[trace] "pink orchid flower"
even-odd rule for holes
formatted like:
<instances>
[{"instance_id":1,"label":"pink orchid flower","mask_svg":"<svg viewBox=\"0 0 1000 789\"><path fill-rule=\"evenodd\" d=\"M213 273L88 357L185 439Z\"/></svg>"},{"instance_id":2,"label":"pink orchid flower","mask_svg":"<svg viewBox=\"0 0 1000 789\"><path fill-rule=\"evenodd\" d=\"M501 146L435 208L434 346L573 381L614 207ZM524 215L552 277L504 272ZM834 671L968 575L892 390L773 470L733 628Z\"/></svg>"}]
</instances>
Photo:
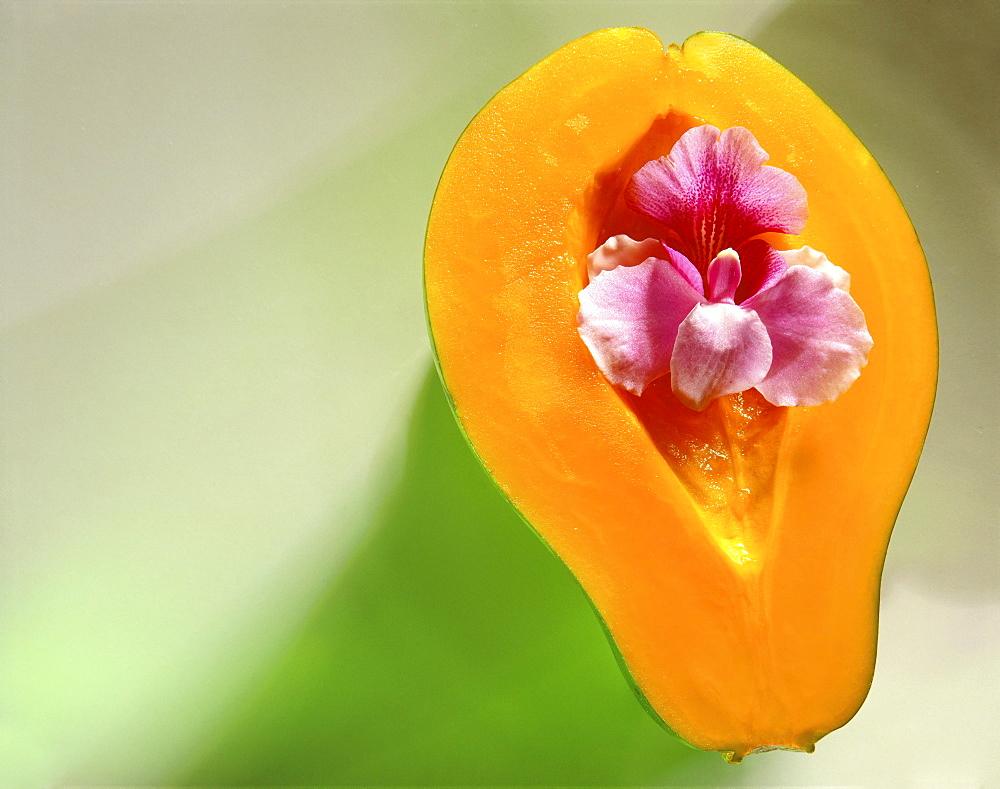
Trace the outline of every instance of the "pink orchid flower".
<instances>
[{"instance_id":1,"label":"pink orchid flower","mask_svg":"<svg viewBox=\"0 0 1000 789\"><path fill-rule=\"evenodd\" d=\"M646 163L632 178L624 196L629 207L663 225L663 238L638 241L622 234L609 239L589 256L590 283L580 292L579 333L608 381L639 395L650 382L669 373L673 391L683 404L700 412L715 398L755 387L769 402L781 406L808 406L829 402L843 393L859 375L872 344L863 313L849 293L849 274L809 247L779 252L758 236L770 232L799 234L806 224L806 193L794 175L764 163L770 158L747 129L737 127L722 131L704 124L684 132L667 157Z\"/></svg>"}]
</instances>

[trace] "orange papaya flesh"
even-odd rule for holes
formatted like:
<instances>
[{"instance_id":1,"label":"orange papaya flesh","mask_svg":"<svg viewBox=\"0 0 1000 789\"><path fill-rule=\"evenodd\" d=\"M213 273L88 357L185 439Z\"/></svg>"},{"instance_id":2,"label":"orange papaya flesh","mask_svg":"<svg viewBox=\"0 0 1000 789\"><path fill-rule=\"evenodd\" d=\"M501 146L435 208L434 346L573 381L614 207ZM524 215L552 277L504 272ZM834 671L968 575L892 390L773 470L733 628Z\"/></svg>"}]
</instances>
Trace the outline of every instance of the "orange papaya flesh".
<instances>
[{"instance_id":1,"label":"orange papaya flesh","mask_svg":"<svg viewBox=\"0 0 1000 789\"><path fill-rule=\"evenodd\" d=\"M776 748L812 751L818 738L848 722L868 693L874 666L880 576L889 534L917 460L931 412L936 375L936 332L929 276L914 231L888 180L852 132L806 86L750 43L722 33L700 33L667 49L646 29L612 29L591 34L562 48L500 92L468 126L450 157L434 199L425 252L425 295L436 357L459 422L483 464L530 525L572 571L602 619L630 679L657 718L689 744L739 761L748 753ZM776 165L794 174L807 190L811 215L801 237L771 239L782 247L813 246L852 274L851 294L864 311L875 344L861 377L837 401L813 408L778 408L751 391L718 400L700 414L679 405L662 378L638 398L607 383L577 334L578 293L585 284L587 254L615 232L642 238L658 234L621 202L621 191L640 165L667 152L683 131L701 123L749 128Z\"/></svg>"}]
</instances>

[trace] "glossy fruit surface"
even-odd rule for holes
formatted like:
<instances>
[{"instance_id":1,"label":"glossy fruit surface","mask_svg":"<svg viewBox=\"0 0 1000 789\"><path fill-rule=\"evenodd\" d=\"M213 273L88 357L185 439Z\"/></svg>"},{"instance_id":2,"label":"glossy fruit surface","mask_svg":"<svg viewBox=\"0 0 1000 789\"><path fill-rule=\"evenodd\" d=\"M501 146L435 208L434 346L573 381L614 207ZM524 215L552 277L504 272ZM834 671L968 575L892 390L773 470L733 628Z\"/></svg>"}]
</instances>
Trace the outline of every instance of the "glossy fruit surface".
<instances>
[{"instance_id":1,"label":"glossy fruit surface","mask_svg":"<svg viewBox=\"0 0 1000 789\"><path fill-rule=\"evenodd\" d=\"M784 68L741 38L702 32L665 51L655 35L643 29L611 29L591 34L558 50L499 93L470 124L450 157L435 198L427 235L425 278L430 327L443 379L462 427L486 468L528 522L572 571L597 609L635 686L658 718L694 747L725 752L735 762L754 750L780 747L811 751L819 738L848 721L865 699L874 667L880 574L891 529L916 463L929 419L936 375L936 332L929 278L915 234L893 189L869 153L823 102ZM698 124L749 128L776 165L794 174L806 189L811 213L801 236L771 239L779 247L813 246L852 274L851 294L864 310L875 345L859 380L834 403L806 408L773 407L750 391L720 399L701 414L685 408L659 380L637 398L605 381L577 333L578 294L586 282L586 256L612 234L643 238L643 221L624 205L621 192L639 166L667 152L684 131Z\"/></svg>"}]
</instances>

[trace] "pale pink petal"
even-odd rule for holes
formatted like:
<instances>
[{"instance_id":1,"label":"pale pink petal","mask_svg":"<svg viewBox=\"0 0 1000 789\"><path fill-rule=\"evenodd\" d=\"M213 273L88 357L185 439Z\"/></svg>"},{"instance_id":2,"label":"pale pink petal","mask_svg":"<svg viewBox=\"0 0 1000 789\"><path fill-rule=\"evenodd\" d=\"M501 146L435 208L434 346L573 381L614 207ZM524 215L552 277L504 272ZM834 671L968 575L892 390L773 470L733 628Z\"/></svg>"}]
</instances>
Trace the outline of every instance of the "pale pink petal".
<instances>
[{"instance_id":1,"label":"pale pink petal","mask_svg":"<svg viewBox=\"0 0 1000 789\"><path fill-rule=\"evenodd\" d=\"M788 266L784 258L769 244L762 240L756 239L741 245L736 250L740 257L742 276L735 298L736 304L741 304L749 298L780 280Z\"/></svg>"},{"instance_id":2,"label":"pale pink petal","mask_svg":"<svg viewBox=\"0 0 1000 789\"><path fill-rule=\"evenodd\" d=\"M601 272L611 270L619 266L632 266L640 264L648 258L662 256L662 244L659 240L650 238L642 241L637 241L626 235L617 235L610 238L588 256L588 271L591 282Z\"/></svg>"},{"instance_id":3,"label":"pale pink petal","mask_svg":"<svg viewBox=\"0 0 1000 789\"><path fill-rule=\"evenodd\" d=\"M742 306L756 311L767 330L773 351L773 363L765 379L755 386L769 402L782 406L810 406L832 401L844 392L859 375L872 344L863 313L850 295L836 286L827 275L806 265L791 265L779 282L745 302Z\"/></svg>"},{"instance_id":4,"label":"pale pink petal","mask_svg":"<svg viewBox=\"0 0 1000 789\"><path fill-rule=\"evenodd\" d=\"M826 255L808 246L803 247L778 253L788 266L802 265L807 266L824 274L829 277L835 286L846 292L850 291L850 275L846 270L830 262Z\"/></svg>"},{"instance_id":5,"label":"pale pink petal","mask_svg":"<svg viewBox=\"0 0 1000 789\"><path fill-rule=\"evenodd\" d=\"M610 238L596 250L588 255L588 268L589 280L593 281L602 271L609 271L620 266L635 266L651 257L669 260L689 284L703 296L704 292L701 275L690 261L682 254L668 247L659 240L650 238L643 241L636 241L626 235L617 235Z\"/></svg>"},{"instance_id":6,"label":"pale pink petal","mask_svg":"<svg viewBox=\"0 0 1000 789\"><path fill-rule=\"evenodd\" d=\"M601 371L611 383L640 395L647 384L670 371L670 358L677 334L678 325L703 298L668 260L650 258L640 265L628 267L620 266L602 273L580 292L579 333Z\"/></svg>"},{"instance_id":7,"label":"pale pink petal","mask_svg":"<svg viewBox=\"0 0 1000 789\"><path fill-rule=\"evenodd\" d=\"M804 228L807 215L806 192L793 175L778 168L764 165L769 158L748 130L738 126L721 132L713 125L701 125L684 132L667 157L648 162L633 177L625 193L626 202L634 209L669 226L683 241L681 248L703 272L716 252L725 248L736 248L754 236L767 231L797 234Z\"/></svg>"},{"instance_id":8,"label":"pale pink petal","mask_svg":"<svg viewBox=\"0 0 1000 789\"><path fill-rule=\"evenodd\" d=\"M767 331L755 312L733 304L719 303L703 303L696 306L678 328L670 366L673 391L684 404L700 412L716 397L746 390L755 386L765 377L772 363L772 353Z\"/></svg>"},{"instance_id":9,"label":"pale pink petal","mask_svg":"<svg viewBox=\"0 0 1000 789\"><path fill-rule=\"evenodd\" d=\"M732 304L742 276L740 257L733 249L726 249L719 253L709 266L708 273L710 300L714 302L726 302Z\"/></svg>"}]
</instances>

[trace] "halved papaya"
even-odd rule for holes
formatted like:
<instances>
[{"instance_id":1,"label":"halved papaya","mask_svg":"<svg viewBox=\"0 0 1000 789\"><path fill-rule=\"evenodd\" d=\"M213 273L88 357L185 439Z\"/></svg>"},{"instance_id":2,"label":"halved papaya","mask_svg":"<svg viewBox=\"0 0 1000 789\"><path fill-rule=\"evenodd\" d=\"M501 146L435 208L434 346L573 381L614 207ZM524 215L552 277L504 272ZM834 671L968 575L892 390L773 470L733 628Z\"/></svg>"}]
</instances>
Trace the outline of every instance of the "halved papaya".
<instances>
[{"instance_id":1,"label":"halved papaya","mask_svg":"<svg viewBox=\"0 0 1000 789\"><path fill-rule=\"evenodd\" d=\"M850 720L868 693L874 668L880 578L889 535L916 464L930 416L938 367L934 308L926 264L906 213L880 167L840 119L803 83L751 44L732 35L702 32L664 50L656 35L642 29L611 29L590 34L558 50L501 91L473 120L453 150L434 199L425 252L426 300L436 359L459 422L486 469L528 522L576 576L601 618L630 680L658 720L695 748L721 751L734 762L755 751L783 748L812 752L816 740ZM638 397L614 387L601 375L577 331L578 294L586 283L587 255L614 233L639 226L620 198L630 178L645 162L667 154L683 132L699 124L748 128L777 166L795 175L809 196L806 231L786 244L818 248L852 275L851 294L864 311L874 343L868 365L848 392L829 404L805 408L774 407L750 392L720 398L702 413L685 409L658 381Z\"/></svg>"}]
</instances>

